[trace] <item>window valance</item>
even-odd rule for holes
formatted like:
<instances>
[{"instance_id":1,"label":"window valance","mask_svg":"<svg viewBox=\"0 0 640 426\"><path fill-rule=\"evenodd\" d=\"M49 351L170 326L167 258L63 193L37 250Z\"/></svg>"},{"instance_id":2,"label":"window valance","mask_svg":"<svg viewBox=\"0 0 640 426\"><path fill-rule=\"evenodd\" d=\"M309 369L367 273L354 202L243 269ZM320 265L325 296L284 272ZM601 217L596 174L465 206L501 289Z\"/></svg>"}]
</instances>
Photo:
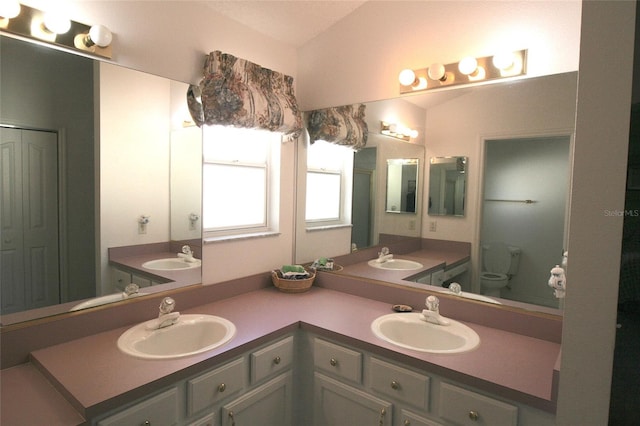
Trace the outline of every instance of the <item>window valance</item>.
<instances>
[{"instance_id":1,"label":"window valance","mask_svg":"<svg viewBox=\"0 0 640 426\"><path fill-rule=\"evenodd\" d=\"M368 126L364 119L365 113L366 105L362 104L356 105L348 105L310 111L308 114L308 130L310 138L310 142L313 143L317 140L322 140L340 145L348 146L356 150L358 150L366 146L368 134Z\"/></svg>"},{"instance_id":2,"label":"window valance","mask_svg":"<svg viewBox=\"0 0 640 426\"><path fill-rule=\"evenodd\" d=\"M197 125L226 125L245 128L260 129L281 132L290 136L297 136L303 127L301 114L294 93L292 77L262 67L256 64L219 51L213 51L207 57L204 67L203 79L198 86L190 85L187 94L188 105L192 117Z\"/></svg>"}]
</instances>

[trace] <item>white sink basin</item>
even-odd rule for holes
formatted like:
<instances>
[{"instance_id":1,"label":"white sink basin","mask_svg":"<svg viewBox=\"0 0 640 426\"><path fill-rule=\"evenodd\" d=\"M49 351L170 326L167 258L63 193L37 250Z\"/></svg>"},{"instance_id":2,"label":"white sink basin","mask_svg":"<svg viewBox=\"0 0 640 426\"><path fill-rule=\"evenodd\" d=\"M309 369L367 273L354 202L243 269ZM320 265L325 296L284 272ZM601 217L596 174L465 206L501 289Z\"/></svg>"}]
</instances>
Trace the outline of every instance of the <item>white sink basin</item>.
<instances>
[{"instance_id":1,"label":"white sink basin","mask_svg":"<svg viewBox=\"0 0 640 426\"><path fill-rule=\"evenodd\" d=\"M480 339L475 331L463 324L448 318L450 325L438 325L427 322L421 319L421 313L395 313L382 316L373 321L371 325L372 330L377 337L398 346L418 351L443 354L459 353L472 350L479 345Z\"/></svg>"},{"instance_id":2,"label":"white sink basin","mask_svg":"<svg viewBox=\"0 0 640 426\"><path fill-rule=\"evenodd\" d=\"M209 315L188 314L180 316L176 323L167 327L155 330L152 326L157 325L158 320L154 319L137 325L124 332L117 341L118 348L123 352L132 356L145 359L173 359L198 354L211 350L228 342L235 336L236 328L232 322L220 317Z\"/></svg>"},{"instance_id":3,"label":"white sink basin","mask_svg":"<svg viewBox=\"0 0 640 426\"><path fill-rule=\"evenodd\" d=\"M377 259L373 259L368 262L370 266L381 269L394 270L414 270L422 268L423 266L421 263L409 260L403 259L390 259L383 262L377 262Z\"/></svg>"},{"instance_id":4,"label":"white sink basin","mask_svg":"<svg viewBox=\"0 0 640 426\"><path fill-rule=\"evenodd\" d=\"M142 264L143 268L154 270L180 270L187 269L196 268L201 266L201 260L197 259L193 262L188 262L181 258L166 258L164 259L158 259L149 261Z\"/></svg>"}]
</instances>

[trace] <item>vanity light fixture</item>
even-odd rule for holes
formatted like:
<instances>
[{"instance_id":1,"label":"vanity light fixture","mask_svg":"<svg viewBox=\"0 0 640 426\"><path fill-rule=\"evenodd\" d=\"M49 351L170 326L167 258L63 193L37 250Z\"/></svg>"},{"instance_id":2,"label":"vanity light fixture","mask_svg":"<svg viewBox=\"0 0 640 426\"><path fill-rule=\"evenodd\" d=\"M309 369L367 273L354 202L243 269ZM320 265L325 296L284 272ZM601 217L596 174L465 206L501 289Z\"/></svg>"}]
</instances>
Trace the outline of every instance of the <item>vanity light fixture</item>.
<instances>
[{"instance_id":1,"label":"vanity light fixture","mask_svg":"<svg viewBox=\"0 0 640 426\"><path fill-rule=\"evenodd\" d=\"M381 123L381 134L403 140L408 141L412 138L416 138L419 134L417 130L411 129L394 123L390 123L383 121Z\"/></svg>"},{"instance_id":2,"label":"vanity light fixture","mask_svg":"<svg viewBox=\"0 0 640 426\"><path fill-rule=\"evenodd\" d=\"M112 53L110 45L113 37L111 31L103 25L90 26L70 20L58 10L42 11L11 0L3 1L0 4L0 33L33 39L60 47L69 50L82 52L106 58L111 58Z\"/></svg>"},{"instance_id":3,"label":"vanity light fixture","mask_svg":"<svg viewBox=\"0 0 640 426\"><path fill-rule=\"evenodd\" d=\"M44 13L43 24L45 29L52 33L57 34L64 34L68 32L71 27L71 21L62 13L59 11L54 10Z\"/></svg>"},{"instance_id":4,"label":"vanity light fixture","mask_svg":"<svg viewBox=\"0 0 640 426\"><path fill-rule=\"evenodd\" d=\"M399 76L401 94L412 93L414 92L477 82L489 81L504 78L521 76L526 74L527 49L517 51L501 52L493 56L479 57L467 57L458 62L444 65L436 63L427 68L414 70L408 69L402 70Z\"/></svg>"},{"instance_id":5,"label":"vanity light fixture","mask_svg":"<svg viewBox=\"0 0 640 426\"><path fill-rule=\"evenodd\" d=\"M9 20L14 18L19 15L21 10L21 6L19 2L11 0L6 0L4 1L0 1L0 17Z\"/></svg>"}]
</instances>

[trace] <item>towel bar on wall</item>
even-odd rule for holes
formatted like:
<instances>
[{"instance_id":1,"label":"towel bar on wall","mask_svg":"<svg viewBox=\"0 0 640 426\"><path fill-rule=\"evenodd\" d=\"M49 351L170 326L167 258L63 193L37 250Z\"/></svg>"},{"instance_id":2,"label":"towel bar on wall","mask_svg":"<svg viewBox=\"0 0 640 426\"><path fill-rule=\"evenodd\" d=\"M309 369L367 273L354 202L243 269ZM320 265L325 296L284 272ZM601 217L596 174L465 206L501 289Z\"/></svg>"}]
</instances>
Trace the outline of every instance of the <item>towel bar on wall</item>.
<instances>
[{"instance_id":1,"label":"towel bar on wall","mask_svg":"<svg viewBox=\"0 0 640 426\"><path fill-rule=\"evenodd\" d=\"M528 199L524 200L518 200L500 199L485 199L485 201L498 202L510 202L519 203L532 204L538 202L533 200Z\"/></svg>"}]
</instances>

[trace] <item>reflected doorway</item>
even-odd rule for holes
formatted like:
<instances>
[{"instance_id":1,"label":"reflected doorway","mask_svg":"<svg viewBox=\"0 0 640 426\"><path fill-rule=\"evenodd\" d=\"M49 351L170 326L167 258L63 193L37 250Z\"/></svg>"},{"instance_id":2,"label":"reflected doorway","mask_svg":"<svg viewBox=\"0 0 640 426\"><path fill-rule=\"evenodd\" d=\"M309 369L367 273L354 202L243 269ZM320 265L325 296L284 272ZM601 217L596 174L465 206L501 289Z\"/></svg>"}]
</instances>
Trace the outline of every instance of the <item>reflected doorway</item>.
<instances>
[{"instance_id":1,"label":"reflected doorway","mask_svg":"<svg viewBox=\"0 0 640 426\"><path fill-rule=\"evenodd\" d=\"M352 248L362 249L376 244L374 235L375 175L377 151L376 148L364 148L354 154L353 192L352 215L352 236L351 238Z\"/></svg>"},{"instance_id":2,"label":"reflected doorway","mask_svg":"<svg viewBox=\"0 0 640 426\"><path fill-rule=\"evenodd\" d=\"M0 220L2 231L2 238L0 242L1 300L1 314L7 314L60 303L60 262L59 245L58 158L57 133L51 132L1 127L0 161L2 172L0 178L0 198L2 205Z\"/></svg>"},{"instance_id":3,"label":"reflected doorway","mask_svg":"<svg viewBox=\"0 0 640 426\"><path fill-rule=\"evenodd\" d=\"M483 256L491 243L497 242L507 244L512 254L518 251L517 270L509 274L508 282L499 289L501 298L555 308L559 308L559 301L548 286L549 272L553 266L561 262L565 241L566 217L570 170L570 135L499 139L485 140L485 149L483 181L482 215L480 235L480 264L484 265ZM507 271L488 271L501 274ZM483 292L482 283L479 291Z\"/></svg>"}]
</instances>

